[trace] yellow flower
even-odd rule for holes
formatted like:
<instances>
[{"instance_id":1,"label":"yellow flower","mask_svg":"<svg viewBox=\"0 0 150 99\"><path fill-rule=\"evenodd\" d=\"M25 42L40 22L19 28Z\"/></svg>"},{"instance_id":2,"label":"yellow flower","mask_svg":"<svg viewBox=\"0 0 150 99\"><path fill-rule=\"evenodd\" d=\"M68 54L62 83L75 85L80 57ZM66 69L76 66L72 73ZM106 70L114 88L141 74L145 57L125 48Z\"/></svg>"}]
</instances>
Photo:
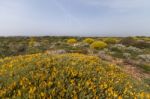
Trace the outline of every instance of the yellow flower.
<instances>
[{"instance_id":1,"label":"yellow flower","mask_svg":"<svg viewBox=\"0 0 150 99\"><path fill-rule=\"evenodd\" d=\"M53 84L50 80L48 83L49 88L52 84Z\"/></svg>"},{"instance_id":2,"label":"yellow flower","mask_svg":"<svg viewBox=\"0 0 150 99\"><path fill-rule=\"evenodd\" d=\"M30 87L29 94L32 94L36 91L36 87Z\"/></svg>"},{"instance_id":3,"label":"yellow flower","mask_svg":"<svg viewBox=\"0 0 150 99\"><path fill-rule=\"evenodd\" d=\"M22 91L18 90L18 94L16 95L21 96L21 92Z\"/></svg>"},{"instance_id":4,"label":"yellow flower","mask_svg":"<svg viewBox=\"0 0 150 99\"><path fill-rule=\"evenodd\" d=\"M114 97L117 97L118 95L115 91L113 94Z\"/></svg>"},{"instance_id":5,"label":"yellow flower","mask_svg":"<svg viewBox=\"0 0 150 99\"><path fill-rule=\"evenodd\" d=\"M123 99L120 95L118 98L119 99Z\"/></svg>"},{"instance_id":6,"label":"yellow flower","mask_svg":"<svg viewBox=\"0 0 150 99\"><path fill-rule=\"evenodd\" d=\"M43 98L46 94L43 92L41 92L42 93L40 94Z\"/></svg>"}]
</instances>

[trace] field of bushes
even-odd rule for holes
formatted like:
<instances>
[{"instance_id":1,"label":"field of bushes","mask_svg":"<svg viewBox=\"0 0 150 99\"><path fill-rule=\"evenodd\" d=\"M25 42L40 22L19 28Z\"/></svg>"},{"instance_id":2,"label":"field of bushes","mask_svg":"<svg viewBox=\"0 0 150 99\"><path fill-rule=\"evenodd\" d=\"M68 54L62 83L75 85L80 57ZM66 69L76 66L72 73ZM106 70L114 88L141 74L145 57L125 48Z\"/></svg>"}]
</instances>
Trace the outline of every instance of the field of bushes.
<instances>
[{"instance_id":1,"label":"field of bushes","mask_svg":"<svg viewBox=\"0 0 150 99\"><path fill-rule=\"evenodd\" d=\"M0 98L28 99L59 99L63 98L68 99L72 98L75 99L150 99L150 37L85 37L50 37L46 36L44 37L0 37Z\"/></svg>"}]
</instances>

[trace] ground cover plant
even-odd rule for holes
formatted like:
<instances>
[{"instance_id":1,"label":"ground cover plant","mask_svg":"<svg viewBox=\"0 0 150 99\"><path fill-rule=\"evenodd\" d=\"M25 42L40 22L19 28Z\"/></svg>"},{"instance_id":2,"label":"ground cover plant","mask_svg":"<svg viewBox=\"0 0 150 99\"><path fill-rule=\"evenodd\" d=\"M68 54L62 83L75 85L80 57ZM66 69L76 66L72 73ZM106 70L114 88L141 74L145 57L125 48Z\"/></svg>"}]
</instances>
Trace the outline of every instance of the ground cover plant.
<instances>
[{"instance_id":1,"label":"ground cover plant","mask_svg":"<svg viewBox=\"0 0 150 99\"><path fill-rule=\"evenodd\" d=\"M57 98L99 98L97 97L106 98L131 98L135 97L140 98L149 98L149 87L140 82L137 82L132 79L126 74L121 71L118 67L111 64L105 63L97 57L93 56L89 56L81 54L72 54L52 55L46 54L40 53L42 54L37 54L5 58L0 60L0 73L1 77L0 82L1 82L0 89L0 97L3 98Z\"/></svg>"},{"instance_id":2,"label":"ground cover plant","mask_svg":"<svg viewBox=\"0 0 150 99\"><path fill-rule=\"evenodd\" d=\"M49 98L73 98L80 99L84 98L93 99L133 99L149 99L150 97L150 44L149 37L129 37L125 38L117 37L51 37L45 36L47 37L1 37L0 40L0 98L17 98L24 99L29 98L33 99L42 98L40 99Z\"/></svg>"}]
</instances>

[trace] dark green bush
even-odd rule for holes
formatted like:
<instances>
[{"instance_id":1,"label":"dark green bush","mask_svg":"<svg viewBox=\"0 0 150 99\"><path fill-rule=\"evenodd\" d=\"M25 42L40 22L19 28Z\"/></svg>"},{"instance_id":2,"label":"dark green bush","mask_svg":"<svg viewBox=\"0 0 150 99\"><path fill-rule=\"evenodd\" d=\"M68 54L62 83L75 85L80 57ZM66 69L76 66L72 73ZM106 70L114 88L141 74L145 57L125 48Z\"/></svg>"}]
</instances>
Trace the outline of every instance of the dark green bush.
<instances>
[{"instance_id":1,"label":"dark green bush","mask_svg":"<svg viewBox=\"0 0 150 99\"><path fill-rule=\"evenodd\" d=\"M133 46L136 42L136 40L132 37L125 37L127 38L123 38L120 42L122 44L128 46Z\"/></svg>"}]
</instances>

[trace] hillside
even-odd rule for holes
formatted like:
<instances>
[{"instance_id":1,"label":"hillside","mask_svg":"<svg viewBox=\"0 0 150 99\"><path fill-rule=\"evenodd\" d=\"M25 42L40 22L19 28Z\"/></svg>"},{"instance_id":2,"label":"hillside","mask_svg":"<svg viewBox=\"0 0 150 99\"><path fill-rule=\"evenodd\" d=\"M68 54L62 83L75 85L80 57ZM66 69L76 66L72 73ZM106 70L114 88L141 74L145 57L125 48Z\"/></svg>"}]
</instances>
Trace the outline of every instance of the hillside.
<instances>
[{"instance_id":1,"label":"hillside","mask_svg":"<svg viewBox=\"0 0 150 99\"><path fill-rule=\"evenodd\" d=\"M41 54L22 55L18 56L6 57L4 59L0 59L0 98L22 98L20 99L27 98L55 98L76 98L74 99L81 98L79 99L86 98L91 98L95 99L102 98L116 98L120 99L124 98L128 98L132 99L134 97L146 99L150 98L149 94L150 90L149 86L142 82L132 78L121 70L120 67L105 62L99 58L95 56L86 55L80 54L63 54L59 55L57 54L53 54L39 53Z\"/></svg>"}]
</instances>

